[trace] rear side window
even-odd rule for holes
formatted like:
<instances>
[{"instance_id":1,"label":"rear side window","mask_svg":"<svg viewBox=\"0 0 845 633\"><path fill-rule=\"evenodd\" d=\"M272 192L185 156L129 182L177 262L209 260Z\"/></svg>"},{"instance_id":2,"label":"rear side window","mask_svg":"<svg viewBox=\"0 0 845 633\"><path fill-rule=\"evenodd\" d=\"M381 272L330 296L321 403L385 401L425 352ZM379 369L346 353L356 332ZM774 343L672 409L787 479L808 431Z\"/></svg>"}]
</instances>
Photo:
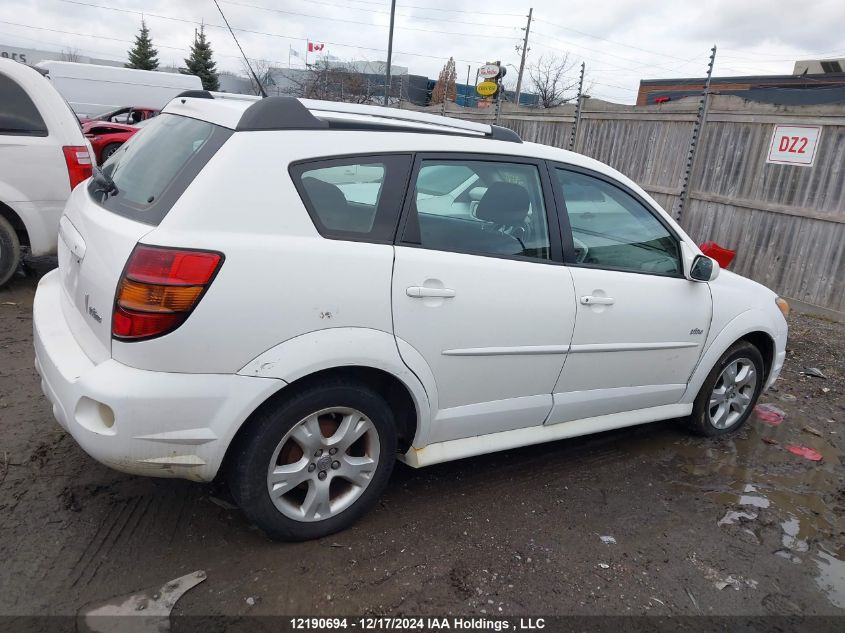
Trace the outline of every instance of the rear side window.
<instances>
[{"instance_id":1,"label":"rear side window","mask_svg":"<svg viewBox=\"0 0 845 633\"><path fill-rule=\"evenodd\" d=\"M34 103L19 84L4 74L0 74L0 135L25 136L35 136L44 137L48 135L47 126Z\"/></svg>"},{"instance_id":2,"label":"rear side window","mask_svg":"<svg viewBox=\"0 0 845 633\"><path fill-rule=\"evenodd\" d=\"M421 162L413 192L412 211L403 231L402 242L432 249L482 255L523 257L541 260L551 260L551 244L540 174L537 165L487 160L427 160Z\"/></svg>"},{"instance_id":3,"label":"rear side window","mask_svg":"<svg viewBox=\"0 0 845 633\"><path fill-rule=\"evenodd\" d=\"M296 164L291 167L291 174L298 191L316 227L321 235L329 238L379 242L392 242L401 210L402 197L411 157L400 155L386 155L312 161Z\"/></svg>"},{"instance_id":4,"label":"rear side window","mask_svg":"<svg viewBox=\"0 0 845 633\"><path fill-rule=\"evenodd\" d=\"M172 206L214 154L231 135L233 131L204 121L164 113L137 133L106 162L103 168L104 174L113 180L118 190L117 194L105 196L95 179L89 182L89 193L102 206L118 214L152 225L158 225Z\"/></svg>"}]
</instances>

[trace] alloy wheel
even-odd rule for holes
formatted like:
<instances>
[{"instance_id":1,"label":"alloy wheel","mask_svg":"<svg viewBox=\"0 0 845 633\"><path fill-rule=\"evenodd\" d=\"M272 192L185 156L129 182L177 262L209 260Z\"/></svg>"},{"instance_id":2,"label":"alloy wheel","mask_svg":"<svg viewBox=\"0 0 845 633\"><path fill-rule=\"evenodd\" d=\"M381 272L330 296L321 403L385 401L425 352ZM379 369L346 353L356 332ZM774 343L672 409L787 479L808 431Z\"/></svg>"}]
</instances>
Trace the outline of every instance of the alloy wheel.
<instances>
[{"instance_id":1,"label":"alloy wheel","mask_svg":"<svg viewBox=\"0 0 845 633\"><path fill-rule=\"evenodd\" d=\"M375 473L379 462L380 444L378 433L372 421L359 410L343 407L332 407L315 412L298 422L285 436L274 450L267 473L267 489L276 508L287 517L304 522L320 521L337 515L354 503L364 493Z\"/></svg>"},{"instance_id":2,"label":"alloy wheel","mask_svg":"<svg viewBox=\"0 0 845 633\"><path fill-rule=\"evenodd\" d=\"M751 405L753 400L757 383L757 373L754 363L748 358L743 357L731 361L722 371L717 380L709 398L708 413L710 422L716 429L726 429L736 424L743 416Z\"/></svg>"}]
</instances>

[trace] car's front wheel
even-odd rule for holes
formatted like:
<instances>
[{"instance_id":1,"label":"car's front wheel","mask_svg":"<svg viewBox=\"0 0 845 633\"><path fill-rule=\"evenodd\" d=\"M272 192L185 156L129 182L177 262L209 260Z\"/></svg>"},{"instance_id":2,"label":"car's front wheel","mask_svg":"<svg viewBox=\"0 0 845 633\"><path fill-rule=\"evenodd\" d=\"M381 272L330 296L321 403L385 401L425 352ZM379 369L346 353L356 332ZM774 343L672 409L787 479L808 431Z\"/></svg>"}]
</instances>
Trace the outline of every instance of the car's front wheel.
<instances>
[{"instance_id":1,"label":"car's front wheel","mask_svg":"<svg viewBox=\"0 0 845 633\"><path fill-rule=\"evenodd\" d=\"M715 437L735 432L745 423L751 414L764 385L765 377L764 363L760 351L752 344L746 341L738 341L726 351L710 372L695 400L693 411L687 421L694 432L705 436Z\"/></svg>"},{"instance_id":2,"label":"car's front wheel","mask_svg":"<svg viewBox=\"0 0 845 633\"><path fill-rule=\"evenodd\" d=\"M317 538L345 529L363 515L375 502L387 484L394 464L397 442L393 413L382 397L363 384L343 381L307 389L259 412L246 430L246 434L237 444L233 455L231 485L233 494L247 517L273 538L281 540L303 540Z\"/></svg>"}]
</instances>

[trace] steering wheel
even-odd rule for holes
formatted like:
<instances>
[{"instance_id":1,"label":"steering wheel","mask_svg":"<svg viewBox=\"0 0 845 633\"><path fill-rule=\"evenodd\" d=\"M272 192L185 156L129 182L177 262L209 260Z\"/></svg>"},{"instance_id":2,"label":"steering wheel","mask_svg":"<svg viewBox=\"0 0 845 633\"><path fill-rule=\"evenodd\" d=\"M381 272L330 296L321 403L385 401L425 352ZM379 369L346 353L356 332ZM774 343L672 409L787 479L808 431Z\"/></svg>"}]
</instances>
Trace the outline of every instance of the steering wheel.
<instances>
[{"instance_id":1,"label":"steering wheel","mask_svg":"<svg viewBox=\"0 0 845 633\"><path fill-rule=\"evenodd\" d=\"M586 259L589 252L589 247L583 242L577 238L573 236L573 240L575 248L576 263L583 263Z\"/></svg>"}]
</instances>

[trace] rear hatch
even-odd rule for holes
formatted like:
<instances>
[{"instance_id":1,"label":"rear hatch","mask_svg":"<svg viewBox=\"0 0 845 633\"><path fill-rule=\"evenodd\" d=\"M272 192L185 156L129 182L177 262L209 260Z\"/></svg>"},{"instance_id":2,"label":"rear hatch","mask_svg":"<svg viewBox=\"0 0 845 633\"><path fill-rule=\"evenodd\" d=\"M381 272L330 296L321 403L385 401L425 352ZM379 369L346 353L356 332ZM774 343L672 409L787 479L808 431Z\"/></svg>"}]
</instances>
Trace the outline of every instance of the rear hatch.
<instances>
[{"instance_id":1,"label":"rear hatch","mask_svg":"<svg viewBox=\"0 0 845 633\"><path fill-rule=\"evenodd\" d=\"M229 137L233 131L199 120L163 113L124 145L103 167L104 178L90 180L86 186L77 187L68 201L59 228L59 267L64 293L62 304L65 318L77 341L92 361L99 363L111 356L112 316L116 289L132 251L138 242L158 225L207 162ZM106 192L108 179L115 184L116 191Z\"/></svg>"}]
</instances>

